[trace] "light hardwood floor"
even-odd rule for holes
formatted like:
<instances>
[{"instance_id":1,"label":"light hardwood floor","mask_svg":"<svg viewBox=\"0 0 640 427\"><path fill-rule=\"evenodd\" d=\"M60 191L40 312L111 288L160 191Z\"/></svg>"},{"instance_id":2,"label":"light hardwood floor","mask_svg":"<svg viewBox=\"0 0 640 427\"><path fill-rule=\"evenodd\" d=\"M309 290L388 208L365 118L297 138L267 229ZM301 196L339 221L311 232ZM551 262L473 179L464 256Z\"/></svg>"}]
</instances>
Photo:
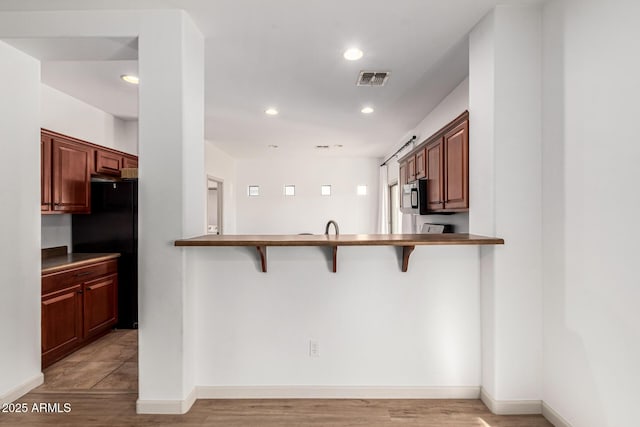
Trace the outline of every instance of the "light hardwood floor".
<instances>
[{"instance_id":1,"label":"light hardwood floor","mask_svg":"<svg viewBox=\"0 0 640 427\"><path fill-rule=\"evenodd\" d=\"M262 426L266 427L295 426L372 426L479 427L548 427L552 426L541 416L493 416L480 400L388 400L338 399L198 400L186 415L139 415L134 412L137 395L137 331L116 331L45 370L45 383L16 402L26 404L28 413L0 413L0 426L207 426ZM31 412L33 404L58 403L62 410L67 402L71 410L67 413L43 413Z\"/></svg>"}]
</instances>

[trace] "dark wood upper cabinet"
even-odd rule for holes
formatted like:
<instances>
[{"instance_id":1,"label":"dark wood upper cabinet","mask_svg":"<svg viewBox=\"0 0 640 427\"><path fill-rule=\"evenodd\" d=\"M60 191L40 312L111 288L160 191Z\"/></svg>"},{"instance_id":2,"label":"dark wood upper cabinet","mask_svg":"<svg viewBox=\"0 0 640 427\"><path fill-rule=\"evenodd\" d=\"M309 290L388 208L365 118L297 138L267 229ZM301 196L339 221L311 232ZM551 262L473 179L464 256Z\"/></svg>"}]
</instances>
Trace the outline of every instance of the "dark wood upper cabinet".
<instances>
[{"instance_id":1,"label":"dark wood upper cabinet","mask_svg":"<svg viewBox=\"0 0 640 427\"><path fill-rule=\"evenodd\" d=\"M41 133L41 212L45 214L90 213L90 185L91 175L115 177L120 177L122 168L137 168L138 160L137 156L100 146L42 128Z\"/></svg>"},{"instance_id":2,"label":"dark wood upper cabinet","mask_svg":"<svg viewBox=\"0 0 640 427\"><path fill-rule=\"evenodd\" d=\"M448 213L469 211L469 115L466 111L424 141L407 155L400 159L400 183L405 173L407 182L423 178L427 178L427 213Z\"/></svg>"},{"instance_id":3,"label":"dark wood upper cabinet","mask_svg":"<svg viewBox=\"0 0 640 427\"><path fill-rule=\"evenodd\" d=\"M123 166L123 157L119 153L115 153L110 151L99 149L95 149L95 173L99 175L120 176L120 171Z\"/></svg>"},{"instance_id":4,"label":"dark wood upper cabinet","mask_svg":"<svg viewBox=\"0 0 640 427\"><path fill-rule=\"evenodd\" d=\"M51 139L49 136L42 134L41 137L41 212L50 212L52 208L51 197L51 154L52 146Z\"/></svg>"},{"instance_id":5,"label":"dark wood upper cabinet","mask_svg":"<svg viewBox=\"0 0 640 427\"><path fill-rule=\"evenodd\" d=\"M445 208L443 199L444 191L444 172L443 139L437 139L429 144L425 147L426 155L426 167L427 189L427 210L436 210Z\"/></svg>"},{"instance_id":6,"label":"dark wood upper cabinet","mask_svg":"<svg viewBox=\"0 0 640 427\"><path fill-rule=\"evenodd\" d=\"M445 153L446 171L445 176L445 192L444 209L468 209L469 205L468 190L468 127L468 121L467 119L445 134L444 138L445 146Z\"/></svg>"},{"instance_id":7,"label":"dark wood upper cabinet","mask_svg":"<svg viewBox=\"0 0 640 427\"><path fill-rule=\"evenodd\" d=\"M421 149L416 153L415 158L415 178L418 179L425 178L426 174L425 161L425 149Z\"/></svg>"},{"instance_id":8,"label":"dark wood upper cabinet","mask_svg":"<svg viewBox=\"0 0 640 427\"><path fill-rule=\"evenodd\" d=\"M123 168L138 168L138 157L134 156L125 156L122 158L122 162Z\"/></svg>"},{"instance_id":9,"label":"dark wood upper cabinet","mask_svg":"<svg viewBox=\"0 0 640 427\"><path fill-rule=\"evenodd\" d=\"M410 156L407 160L407 176L408 182L410 182L415 181L416 177L416 159L415 154L414 156Z\"/></svg>"},{"instance_id":10,"label":"dark wood upper cabinet","mask_svg":"<svg viewBox=\"0 0 640 427\"><path fill-rule=\"evenodd\" d=\"M53 138L52 148L53 211L67 213L88 213L90 209L90 182L92 149L79 143Z\"/></svg>"},{"instance_id":11,"label":"dark wood upper cabinet","mask_svg":"<svg viewBox=\"0 0 640 427\"><path fill-rule=\"evenodd\" d=\"M402 191L402 186L406 185L408 183L407 166L407 162L402 162L404 163L400 163L399 170L399 183L401 188L400 191Z\"/></svg>"}]
</instances>

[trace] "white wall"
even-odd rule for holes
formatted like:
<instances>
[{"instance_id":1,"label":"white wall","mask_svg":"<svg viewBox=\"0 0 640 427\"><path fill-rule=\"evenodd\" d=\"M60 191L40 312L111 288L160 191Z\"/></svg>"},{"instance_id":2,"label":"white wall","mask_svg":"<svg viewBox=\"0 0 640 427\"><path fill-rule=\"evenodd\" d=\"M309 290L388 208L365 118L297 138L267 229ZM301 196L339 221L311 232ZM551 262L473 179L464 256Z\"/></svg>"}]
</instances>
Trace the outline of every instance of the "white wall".
<instances>
[{"instance_id":1,"label":"white wall","mask_svg":"<svg viewBox=\"0 0 640 427\"><path fill-rule=\"evenodd\" d=\"M205 143L205 167L207 175L223 181L223 234L236 234L236 160L207 140Z\"/></svg>"},{"instance_id":2,"label":"white wall","mask_svg":"<svg viewBox=\"0 0 640 427\"><path fill-rule=\"evenodd\" d=\"M478 266L478 247L417 247L411 256L408 273L401 272L398 247L339 247L337 273L330 272L328 248L306 247L268 247L268 273L260 272L255 248L187 248L187 265L198 295L197 312L197 378L205 396L282 396L304 397L373 396L379 386L383 395L399 397L408 391L415 397L445 397L448 389L456 397L475 397L480 383L480 346ZM319 341L320 358L309 358L309 343L311 339ZM470 392L456 387L473 387Z\"/></svg>"},{"instance_id":3,"label":"white wall","mask_svg":"<svg viewBox=\"0 0 640 427\"><path fill-rule=\"evenodd\" d=\"M138 150L137 135L137 121L124 121L47 85L41 84L41 127L91 142L100 145L133 154L137 154ZM41 222L41 230L42 247L67 246L71 252L71 215L66 214L62 215L42 215Z\"/></svg>"},{"instance_id":4,"label":"white wall","mask_svg":"<svg viewBox=\"0 0 640 427\"><path fill-rule=\"evenodd\" d=\"M0 142L3 155L3 165L0 169L0 192L5 202L5 207L0 214L2 242L0 246L0 322L3 326L0 331L0 364L3 368L0 377L0 403L11 402L42 381L40 370L40 281L40 215L39 114L40 94L39 90L40 62L0 41L0 115L2 122L0 129Z\"/></svg>"},{"instance_id":5,"label":"white wall","mask_svg":"<svg viewBox=\"0 0 640 427\"><path fill-rule=\"evenodd\" d=\"M42 101L41 106L41 127L81 139L86 141L132 154L138 154L137 131L137 121L126 121L119 119L114 116L42 83L41 88Z\"/></svg>"},{"instance_id":6,"label":"white wall","mask_svg":"<svg viewBox=\"0 0 640 427\"><path fill-rule=\"evenodd\" d=\"M414 135L416 135L416 145L420 144L469 108L469 82L468 78L463 81L438 104L415 128L404 136L401 142L384 157L386 159ZM418 233L424 223L432 223L453 224L455 232L466 233L469 229L467 212L451 215L416 215L402 214L403 233ZM399 173L399 164L396 159L388 162L389 169L388 178L390 184L398 181ZM473 150L473 135L470 135L470 150ZM411 146L399 154L401 156L411 151ZM470 205L475 202L471 198Z\"/></svg>"},{"instance_id":7,"label":"white wall","mask_svg":"<svg viewBox=\"0 0 640 427\"><path fill-rule=\"evenodd\" d=\"M61 246L67 246L68 252L72 252L72 246L71 223L72 216L68 214L61 214L59 215L41 215L41 242L42 248L49 248Z\"/></svg>"},{"instance_id":8,"label":"white wall","mask_svg":"<svg viewBox=\"0 0 640 427\"><path fill-rule=\"evenodd\" d=\"M640 3L620 0L576 1L549 2L544 11L544 182L544 394L544 401L574 426L629 426L639 424L635 408L640 400L640 313L637 304L640 299L640 282L637 270L640 208L637 173L640 156L636 125L640 112L638 101L640 97L640 60L637 54L640 31L636 21L640 13Z\"/></svg>"},{"instance_id":9,"label":"white wall","mask_svg":"<svg viewBox=\"0 0 640 427\"><path fill-rule=\"evenodd\" d=\"M333 219L338 222L341 234L376 233L379 159L370 158L332 158L328 157L306 158L287 158L278 159L237 159L237 233L242 234L290 234L305 233L322 234L328 220ZM260 185L260 197L247 197L247 185ZM296 195L284 197L284 184L295 184ZM325 184L331 185L332 196L320 196L320 187ZM359 197L356 193L356 185L367 185L367 195Z\"/></svg>"},{"instance_id":10,"label":"white wall","mask_svg":"<svg viewBox=\"0 0 640 427\"><path fill-rule=\"evenodd\" d=\"M541 395L542 340L541 227L541 13L538 5L526 6L498 6L470 34L470 129L474 149L470 151L470 193L477 201L470 211L470 233L495 235L506 239L503 247L482 248L481 278L483 321L483 390L496 401L520 400L531 402L531 410L539 410Z\"/></svg>"}]
</instances>

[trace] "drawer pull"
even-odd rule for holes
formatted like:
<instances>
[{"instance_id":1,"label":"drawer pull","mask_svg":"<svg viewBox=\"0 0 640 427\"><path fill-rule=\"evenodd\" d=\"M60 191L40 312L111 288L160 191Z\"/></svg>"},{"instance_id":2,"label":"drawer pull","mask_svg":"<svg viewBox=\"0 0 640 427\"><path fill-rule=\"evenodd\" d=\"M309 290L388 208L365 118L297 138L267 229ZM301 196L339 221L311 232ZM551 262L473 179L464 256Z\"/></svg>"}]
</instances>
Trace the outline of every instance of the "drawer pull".
<instances>
[{"instance_id":1,"label":"drawer pull","mask_svg":"<svg viewBox=\"0 0 640 427\"><path fill-rule=\"evenodd\" d=\"M78 277L86 276L92 274L92 272L82 272L80 273L76 273L75 276Z\"/></svg>"}]
</instances>

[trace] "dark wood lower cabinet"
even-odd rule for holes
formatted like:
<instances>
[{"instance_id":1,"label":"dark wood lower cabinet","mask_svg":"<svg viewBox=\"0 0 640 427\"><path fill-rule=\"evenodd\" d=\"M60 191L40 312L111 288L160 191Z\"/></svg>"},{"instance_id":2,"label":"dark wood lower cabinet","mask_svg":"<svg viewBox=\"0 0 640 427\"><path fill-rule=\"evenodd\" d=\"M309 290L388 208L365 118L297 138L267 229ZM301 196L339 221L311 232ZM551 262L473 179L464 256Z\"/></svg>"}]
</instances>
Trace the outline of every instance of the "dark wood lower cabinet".
<instances>
[{"instance_id":1,"label":"dark wood lower cabinet","mask_svg":"<svg viewBox=\"0 0 640 427\"><path fill-rule=\"evenodd\" d=\"M84 329L83 327L84 338L89 338L104 331L104 330L117 322L117 275L112 275L107 277L95 280L85 283L83 295L84 301L83 307Z\"/></svg>"},{"instance_id":2,"label":"dark wood lower cabinet","mask_svg":"<svg viewBox=\"0 0 640 427\"><path fill-rule=\"evenodd\" d=\"M43 366L48 361L57 360L77 348L82 338L82 285L78 284L46 295L42 297L42 327L41 331L42 339L42 350Z\"/></svg>"},{"instance_id":3,"label":"dark wood lower cabinet","mask_svg":"<svg viewBox=\"0 0 640 427\"><path fill-rule=\"evenodd\" d=\"M110 260L79 268L61 271L43 276L42 280L43 284L41 324L42 354L42 368L46 367L108 332L116 324L118 311L117 302L117 260Z\"/></svg>"}]
</instances>

